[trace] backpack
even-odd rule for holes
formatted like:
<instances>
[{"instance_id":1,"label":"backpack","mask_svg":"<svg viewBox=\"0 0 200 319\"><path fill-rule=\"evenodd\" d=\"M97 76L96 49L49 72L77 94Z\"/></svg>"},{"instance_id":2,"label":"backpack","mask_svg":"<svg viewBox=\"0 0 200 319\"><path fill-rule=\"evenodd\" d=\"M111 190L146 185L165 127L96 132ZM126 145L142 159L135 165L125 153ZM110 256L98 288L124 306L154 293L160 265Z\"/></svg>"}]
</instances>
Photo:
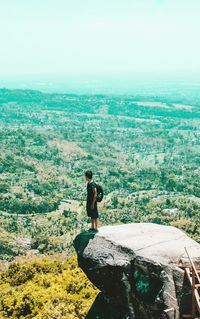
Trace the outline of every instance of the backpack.
<instances>
[{"instance_id":1,"label":"backpack","mask_svg":"<svg viewBox=\"0 0 200 319\"><path fill-rule=\"evenodd\" d=\"M96 184L97 194L96 200L97 202L101 202L103 198L104 194L103 189L101 185Z\"/></svg>"}]
</instances>

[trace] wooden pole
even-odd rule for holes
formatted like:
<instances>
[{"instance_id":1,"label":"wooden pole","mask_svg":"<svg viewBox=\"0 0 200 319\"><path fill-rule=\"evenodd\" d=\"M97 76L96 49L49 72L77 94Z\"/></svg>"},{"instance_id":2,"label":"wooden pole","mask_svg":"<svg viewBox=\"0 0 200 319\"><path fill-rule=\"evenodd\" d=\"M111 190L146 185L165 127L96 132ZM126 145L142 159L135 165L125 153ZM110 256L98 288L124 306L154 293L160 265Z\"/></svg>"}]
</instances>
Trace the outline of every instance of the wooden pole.
<instances>
[{"instance_id":1,"label":"wooden pole","mask_svg":"<svg viewBox=\"0 0 200 319\"><path fill-rule=\"evenodd\" d=\"M195 309L196 311L195 306L195 272L193 268L192 269L192 319L195 319Z\"/></svg>"},{"instance_id":2,"label":"wooden pole","mask_svg":"<svg viewBox=\"0 0 200 319\"><path fill-rule=\"evenodd\" d=\"M193 261L192 260L192 259L189 253L188 252L186 247L185 246L185 250L187 254L191 264L193 270L194 270L196 277L198 281L199 284L200 282L200 278L197 271Z\"/></svg>"}]
</instances>

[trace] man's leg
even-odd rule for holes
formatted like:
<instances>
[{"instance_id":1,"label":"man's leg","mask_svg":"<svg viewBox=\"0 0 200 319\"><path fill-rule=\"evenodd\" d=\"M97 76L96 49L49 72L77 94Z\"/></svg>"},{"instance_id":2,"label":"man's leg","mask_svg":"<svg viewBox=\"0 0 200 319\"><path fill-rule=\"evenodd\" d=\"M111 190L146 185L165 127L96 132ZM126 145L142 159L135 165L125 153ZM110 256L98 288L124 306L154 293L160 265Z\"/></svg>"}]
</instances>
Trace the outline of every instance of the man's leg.
<instances>
[{"instance_id":1,"label":"man's leg","mask_svg":"<svg viewBox=\"0 0 200 319\"><path fill-rule=\"evenodd\" d=\"M91 229L95 229L95 219L91 219Z\"/></svg>"},{"instance_id":2,"label":"man's leg","mask_svg":"<svg viewBox=\"0 0 200 319\"><path fill-rule=\"evenodd\" d=\"M97 217L94 221L94 227L97 231L98 229L98 219Z\"/></svg>"}]
</instances>

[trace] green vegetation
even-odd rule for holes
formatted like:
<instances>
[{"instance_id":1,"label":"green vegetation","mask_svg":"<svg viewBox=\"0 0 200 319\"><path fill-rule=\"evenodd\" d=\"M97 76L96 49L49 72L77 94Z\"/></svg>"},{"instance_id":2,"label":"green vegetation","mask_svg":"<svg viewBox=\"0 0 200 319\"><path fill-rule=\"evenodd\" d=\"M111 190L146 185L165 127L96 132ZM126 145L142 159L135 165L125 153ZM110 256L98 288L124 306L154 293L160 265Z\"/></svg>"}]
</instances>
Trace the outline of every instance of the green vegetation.
<instances>
[{"instance_id":1,"label":"green vegetation","mask_svg":"<svg viewBox=\"0 0 200 319\"><path fill-rule=\"evenodd\" d=\"M10 259L31 249L41 253L51 254L64 251L71 255L71 245L73 237L82 229L87 228L87 220L85 216L85 196L84 171L90 167L96 174L95 179L105 186L105 200L99 206L102 224L124 223L145 221L173 225L181 228L198 241L200 232L199 214L200 210L199 156L200 152L200 110L199 105L200 97L196 90L187 95L171 93L165 96L122 96L46 94L37 91L0 89L0 134L1 144L0 167L0 236L1 243L0 259ZM7 242L6 249L1 247Z\"/></svg>"},{"instance_id":2,"label":"green vegetation","mask_svg":"<svg viewBox=\"0 0 200 319\"><path fill-rule=\"evenodd\" d=\"M64 263L53 260L44 260L21 263L11 263L7 271L0 274L0 317L4 319L8 318L13 319L24 318L29 319L33 318L38 319L84 319L92 303L98 292L98 290L89 283L82 271L76 266L77 262L75 258L70 258Z\"/></svg>"}]
</instances>

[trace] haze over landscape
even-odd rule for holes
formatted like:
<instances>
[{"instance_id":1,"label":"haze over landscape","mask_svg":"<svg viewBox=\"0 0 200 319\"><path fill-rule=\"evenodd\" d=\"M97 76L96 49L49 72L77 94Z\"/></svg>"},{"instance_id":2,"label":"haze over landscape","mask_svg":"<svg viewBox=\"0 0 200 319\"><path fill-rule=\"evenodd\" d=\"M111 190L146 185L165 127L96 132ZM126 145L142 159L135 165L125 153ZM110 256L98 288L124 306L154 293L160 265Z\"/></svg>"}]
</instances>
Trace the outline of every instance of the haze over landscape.
<instances>
[{"instance_id":1,"label":"haze over landscape","mask_svg":"<svg viewBox=\"0 0 200 319\"><path fill-rule=\"evenodd\" d=\"M200 44L198 40L200 31L200 22L199 18L200 4L198 0L175 0L107 1L92 0L82 1L47 0L41 1L9 0L0 2L0 36L1 40L0 63L0 86L24 88L32 88L44 90L75 91L102 91L109 92L123 90L130 93L138 83L138 79L144 84L160 83L160 80L170 83L175 81L189 83L199 83L200 59Z\"/></svg>"}]
</instances>

